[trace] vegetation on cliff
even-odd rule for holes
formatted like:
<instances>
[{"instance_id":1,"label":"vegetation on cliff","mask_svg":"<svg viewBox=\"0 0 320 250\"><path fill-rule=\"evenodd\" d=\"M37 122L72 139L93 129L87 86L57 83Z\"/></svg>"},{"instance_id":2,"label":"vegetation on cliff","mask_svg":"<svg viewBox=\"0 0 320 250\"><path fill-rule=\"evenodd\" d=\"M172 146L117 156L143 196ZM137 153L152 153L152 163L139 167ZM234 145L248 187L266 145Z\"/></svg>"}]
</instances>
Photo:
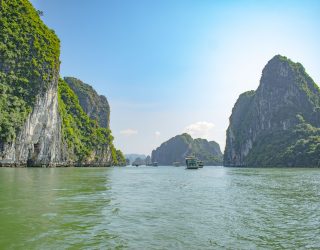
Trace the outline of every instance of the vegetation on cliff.
<instances>
[{"instance_id":1,"label":"vegetation on cliff","mask_svg":"<svg viewBox=\"0 0 320 250\"><path fill-rule=\"evenodd\" d=\"M98 96L92 88L87 92L90 96L99 97L100 105L94 120L87 115L79 103L78 97L63 80L59 80L60 57L60 42L55 33L44 24L40 18L41 12L36 10L28 0L0 0L0 149L1 153L11 143L16 142L11 145L24 145L18 149L14 148L16 154L26 156L19 163L24 163L32 157L38 156L39 152L47 154L48 157L40 157L38 164L51 164L50 159L57 159L67 163L104 163L118 165L125 164L125 159L122 153L113 146L113 138L109 129L109 106L105 97ZM35 119L31 121L38 124L28 130L28 135L21 134L22 141L17 140L17 136L26 123L28 116L36 106L36 101L45 99L52 103L49 107L48 114L53 115L58 109L61 116L61 124L50 120L50 116L46 121L41 115L46 110L41 110L40 120ZM47 130L51 133L45 139L41 133L48 127L61 125L62 141L60 141L60 128ZM58 91L58 107L55 105L56 91ZM75 90L79 87L80 94L84 85L76 85ZM51 143L53 138L57 138L57 143ZM97 124L103 120L103 128ZM15 156L10 159L15 165ZM67 152L60 153L63 147ZM96 118L103 114L100 120ZM51 141L45 144L46 140Z\"/></svg>"},{"instance_id":2,"label":"vegetation on cliff","mask_svg":"<svg viewBox=\"0 0 320 250\"><path fill-rule=\"evenodd\" d=\"M295 63L285 57L278 55L268 62L267 66L264 68L259 87L256 91L247 92L241 95L234 106L230 120L230 124L227 133L227 140L223 163L227 166L258 166L283 167L290 166L313 167L320 166L320 127L320 92L318 87L306 72L303 66L299 63Z\"/></svg>"},{"instance_id":3,"label":"vegetation on cliff","mask_svg":"<svg viewBox=\"0 0 320 250\"><path fill-rule=\"evenodd\" d=\"M180 162L180 164L185 164L185 157L192 155L203 161L207 165L222 165L222 154L219 146L216 142L198 138L199 139L193 139L189 134L185 133L184 134L176 136L161 144L157 149L152 151L152 155L151 157L153 162L155 161L162 165L171 165L175 162Z\"/></svg>"},{"instance_id":4,"label":"vegetation on cliff","mask_svg":"<svg viewBox=\"0 0 320 250\"><path fill-rule=\"evenodd\" d=\"M309 167L320 167L320 128L315 127L305 121L301 115L297 115L297 117L300 121L296 126L289 130L276 130L271 132L265 133L259 137L259 139L249 153L246 159L248 166L265 166L292 167L296 166Z\"/></svg>"},{"instance_id":5,"label":"vegetation on cliff","mask_svg":"<svg viewBox=\"0 0 320 250\"><path fill-rule=\"evenodd\" d=\"M104 150L110 150L112 158L112 165L125 165L125 158L120 150L116 150L113 144L113 138L110 129L100 127L97 121L92 119L85 113L80 105L78 97L64 80L60 79L58 86L58 96L59 110L62 121L62 134L64 142L67 144L68 150L72 153L69 155L76 157L75 159L70 159L79 162L99 162L104 154L110 154ZM93 156L96 159L92 159Z\"/></svg>"},{"instance_id":6,"label":"vegetation on cliff","mask_svg":"<svg viewBox=\"0 0 320 250\"><path fill-rule=\"evenodd\" d=\"M109 128L110 118L110 107L106 97L102 95L100 95L89 85L76 78L72 77L64 77L64 81L67 82L70 87L74 92L77 96L80 104L82 108L90 118L97 121L100 127Z\"/></svg>"},{"instance_id":7,"label":"vegetation on cliff","mask_svg":"<svg viewBox=\"0 0 320 250\"><path fill-rule=\"evenodd\" d=\"M59 40L53 31L48 28L41 20L38 13L27 0L12 0L8 1L0 1L0 116L0 144L14 141L17 135L34 105L36 96L47 88L49 83L55 78L59 71L59 59L60 49Z\"/></svg>"}]
</instances>

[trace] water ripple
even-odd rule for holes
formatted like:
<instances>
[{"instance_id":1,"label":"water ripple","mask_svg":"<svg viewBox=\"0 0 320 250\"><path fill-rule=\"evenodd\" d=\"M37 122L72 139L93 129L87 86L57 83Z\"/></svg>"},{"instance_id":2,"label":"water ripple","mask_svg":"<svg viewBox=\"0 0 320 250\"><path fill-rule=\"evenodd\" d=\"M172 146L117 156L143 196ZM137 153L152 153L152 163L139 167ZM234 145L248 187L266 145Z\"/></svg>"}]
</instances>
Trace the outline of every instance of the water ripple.
<instances>
[{"instance_id":1,"label":"water ripple","mask_svg":"<svg viewBox=\"0 0 320 250\"><path fill-rule=\"evenodd\" d=\"M128 168L99 168L81 169L77 168L55 169L0 169L0 249L177 249L297 249L301 248L320 249L320 169L251 169L212 167L206 167L197 171L186 171L182 168L164 167L146 167Z\"/></svg>"}]
</instances>

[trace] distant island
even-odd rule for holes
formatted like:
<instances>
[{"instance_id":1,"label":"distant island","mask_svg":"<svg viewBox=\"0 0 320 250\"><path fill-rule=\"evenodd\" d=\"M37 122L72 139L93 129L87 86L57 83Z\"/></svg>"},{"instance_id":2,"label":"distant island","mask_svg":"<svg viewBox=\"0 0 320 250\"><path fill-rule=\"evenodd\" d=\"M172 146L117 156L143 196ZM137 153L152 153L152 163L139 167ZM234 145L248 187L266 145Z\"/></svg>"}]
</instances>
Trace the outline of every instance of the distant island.
<instances>
[{"instance_id":1,"label":"distant island","mask_svg":"<svg viewBox=\"0 0 320 250\"><path fill-rule=\"evenodd\" d=\"M272 167L320 167L320 92L319 88L308 74L300 63L295 63L283 56L277 55L269 61L263 70L259 88L255 91L249 91L240 95L232 111L229 127L227 131L227 138L224 156L224 166Z\"/></svg>"},{"instance_id":2,"label":"distant island","mask_svg":"<svg viewBox=\"0 0 320 250\"><path fill-rule=\"evenodd\" d=\"M128 164L131 164L132 163L137 159L145 160L147 156L143 154L125 154L125 158L127 159Z\"/></svg>"},{"instance_id":3,"label":"distant island","mask_svg":"<svg viewBox=\"0 0 320 250\"><path fill-rule=\"evenodd\" d=\"M127 165L151 165L151 157L149 155L147 156L143 154L125 154L126 161Z\"/></svg>"},{"instance_id":4,"label":"distant island","mask_svg":"<svg viewBox=\"0 0 320 250\"><path fill-rule=\"evenodd\" d=\"M1 114L0 125L0 166L100 166L125 165L125 159L121 151L116 149L113 144L113 137L109 128L110 108L106 98L98 95L92 87L75 78L68 77L63 80L59 77L60 63L60 42L54 31L48 28L41 20L39 11L34 8L28 0L12 0L10 1L0 1L1 14L0 19L1 26L0 39L0 110Z\"/></svg>"},{"instance_id":5,"label":"distant island","mask_svg":"<svg viewBox=\"0 0 320 250\"><path fill-rule=\"evenodd\" d=\"M185 165L185 158L190 155L194 155L196 157L200 160L204 162L205 165L211 165L213 166L222 165L223 160L223 156L221 152L219 144L213 141L208 141L205 139L193 139L189 134L185 133L184 134L178 135L161 144L158 148L152 151L151 158L152 162L158 162L159 165L173 165L174 163L182 165Z\"/></svg>"}]
</instances>

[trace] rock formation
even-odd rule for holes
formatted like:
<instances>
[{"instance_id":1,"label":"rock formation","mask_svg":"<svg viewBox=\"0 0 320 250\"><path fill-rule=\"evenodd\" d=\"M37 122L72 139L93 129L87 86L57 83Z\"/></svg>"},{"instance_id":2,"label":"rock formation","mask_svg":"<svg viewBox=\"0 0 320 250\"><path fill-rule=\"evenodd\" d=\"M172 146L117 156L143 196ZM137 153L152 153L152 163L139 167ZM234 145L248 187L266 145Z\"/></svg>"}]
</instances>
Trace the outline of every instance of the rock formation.
<instances>
[{"instance_id":1,"label":"rock formation","mask_svg":"<svg viewBox=\"0 0 320 250\"><path fill-rule=\"evenodd\" d=\"M233 109L230 119L230 124L227 131L227 138L224 156L224 166L274 167L297 166L306 167L319 166L320 162L320 134L319 130L320 122L320 92L318 87L306 72L303 66L299 63L295 63L283 56L277 55L269 61L263 70L259 86L257 90L244 93L239 97Z\"/></svg>"},{"instance_id":2,"label":"rock formation","mask_svg":"<svg viewBox=\"0 0 320 250\"><path fill-rule=\"evenodd\" d=\"M90 118L97 121L100 127L109 128L110 118L110 107L106 97L102 95L98 95L98 93L89 85L76 78L72 77L64 77L64 81L67 82L71 89L74 91L78 98L82 108Z\"/></svg>"},{"instance_id":3,"label":"rock formation","mask_svg":"<svg viewBox=\"0 0 320 250\"><path fill-rule=\"evenodd\" d=\"M219 146L216 142L198 138L199 139L194 139L188 134L184 133L184 134L176 136L161 144L157 149L152 151L152 162L158 162L159 165L173 165L174 162L178 162L182 165L186 164L185 163L185 157L192 155L196 156L198 159L203 161L205 165L222 165L222 154Z\"/></svg>"},{"instance_id":4,"label":"rock formation","mask_svg":"<svg viewBox=\"0 0 320 250\"><path fill-rule=\"evenodd\" d=\"M108 128L109 114L102 120L97 121L107 125L102 128L83 111L76 96L67 84L59 79L60 56L60 42L53 30L49 29L41 20L39 14L27 0L12 0L8 1L1 1L0 10L0 137L0 166L41 166L100 165L124 164L125 160L121 152L115 149L112 142L113 138Z\"/></svg>"}]
</instances>

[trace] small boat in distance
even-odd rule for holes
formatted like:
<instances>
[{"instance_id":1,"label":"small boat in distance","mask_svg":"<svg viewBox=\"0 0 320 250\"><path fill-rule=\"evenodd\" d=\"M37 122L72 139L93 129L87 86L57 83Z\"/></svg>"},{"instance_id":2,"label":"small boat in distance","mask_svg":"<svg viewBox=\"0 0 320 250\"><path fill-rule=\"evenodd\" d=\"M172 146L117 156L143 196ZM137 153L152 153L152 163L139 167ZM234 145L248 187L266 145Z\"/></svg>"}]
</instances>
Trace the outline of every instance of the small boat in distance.
<instances>
[{"instance_id":1,"label":"small boat in distance","mask_svg":"<svg viewBox=\"0 0 320 250\"><path fill-rule=\"evenodd\" d=\"M178 167L180 166L180 162L173 162L173 166Z\"/></svg>"},{"instance_id":2,"label":"small boat in distance","mask_svg":"<svg viewBox=\"0 0 320 250\"><path fill-rule=\"evenodd\" d=\"M199 160L197 162L199 168L203 168L204 164L203 161Z\"/></svg>"},{"instance_id":3,"label":"small boat in distance","mask_svg":"<svg viewBox=\"0 0 320 250\"><path fill-rule=\"evenodd\" d=\"M199 168L198 163L198 161L196 157L190 156L186 158L186 169L197 169Z\"/></svg>"},{"instance_id":4,"label":"small boat in distance","mask_svg":"<svg viewBox=\"0 0 320 250\"><path fill-rule=\"evenodd\" d=\"M157 167L158 167L158 162L154 162L153 161L152 166Z\"/></svg>"}]
</instances>

